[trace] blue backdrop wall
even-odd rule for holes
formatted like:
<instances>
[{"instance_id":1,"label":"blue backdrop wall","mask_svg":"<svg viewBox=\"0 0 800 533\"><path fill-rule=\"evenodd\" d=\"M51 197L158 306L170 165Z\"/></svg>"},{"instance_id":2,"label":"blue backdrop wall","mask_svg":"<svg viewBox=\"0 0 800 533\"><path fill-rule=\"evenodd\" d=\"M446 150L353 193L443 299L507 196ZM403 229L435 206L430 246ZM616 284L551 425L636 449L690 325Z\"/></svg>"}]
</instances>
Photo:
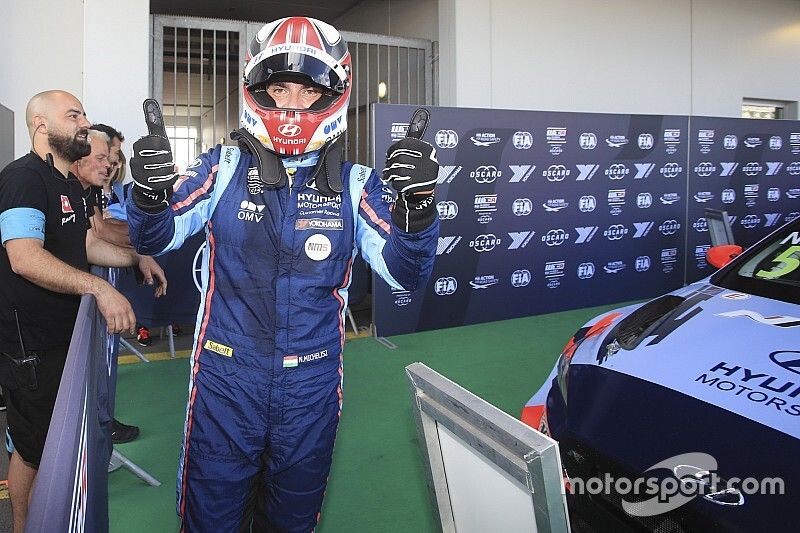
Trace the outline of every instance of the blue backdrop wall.
<instances>
[{"instance_id":1,"label":"blue backdrop wall","mask_svg":"<svg viewBox=\"0 0 800 533\"><path fill-rule=\"evenodd\" d=\"M800 212L800 124L796 121L765 121L703 117L570 113L433 107L425 139L436 146L440 166L437 205L442 225L434 272L428 286L415 292L393 291L379 278L373 284L373 317L378 335L383 336L504 319L655 296L712 273L704 257L709 241L703 208L726 209L733 220L736 241L747 246ZM389 144L404 136L414 106L378 104L374 109L374 165L380 169Z\"/></svg>"}]
</instances>

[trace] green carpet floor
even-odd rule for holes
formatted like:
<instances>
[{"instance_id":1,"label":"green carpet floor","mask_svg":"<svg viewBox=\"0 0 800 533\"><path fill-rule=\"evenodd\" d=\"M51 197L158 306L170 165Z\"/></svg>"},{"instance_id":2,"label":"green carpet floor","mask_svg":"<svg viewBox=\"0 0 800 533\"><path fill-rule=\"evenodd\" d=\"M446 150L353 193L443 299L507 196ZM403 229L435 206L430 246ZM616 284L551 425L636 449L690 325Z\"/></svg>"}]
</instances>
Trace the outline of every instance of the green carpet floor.
<instances>
[{"instance_id":1,"label":"green carpet floor","mask_svg":"<svg viewBox=\"0 0 800 533\"><path fill-rule=\"evenodd\" d=\"M419 360L516 418L524 404L541 385L570 335L592 317L619 305L613 305L457 328L391 337L398 348L391 351L370 338L352 340L345 347L344 404L329 484L318 533L359 532L438 532L438 522L428 498L404 367ZM162 482L162 487L150 488L123 468L108 476L111 533L177 531L180 524L175 514L175 481L188 386L189 367L187 358L150 363L120 366L117 397L117 418L141 426L140 438L116 448Z\"/></svg>"}]
</instances>

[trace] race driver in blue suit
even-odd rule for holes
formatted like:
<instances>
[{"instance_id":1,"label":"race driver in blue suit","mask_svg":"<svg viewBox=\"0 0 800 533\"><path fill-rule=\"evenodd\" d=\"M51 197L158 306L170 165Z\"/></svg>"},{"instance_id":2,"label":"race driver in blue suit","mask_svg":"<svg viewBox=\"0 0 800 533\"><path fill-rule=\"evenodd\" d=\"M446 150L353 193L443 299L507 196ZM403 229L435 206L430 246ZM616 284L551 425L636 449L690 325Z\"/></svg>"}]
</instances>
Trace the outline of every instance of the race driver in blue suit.
<instances>
[{"instance_id":1,"label":"race driver in blue suit","mask_svg":"<svg viewBox=\"0 0 800 533\"><path fill-rule=\"evenodd\" d=\"M258 531L309 532L315 528L322 504L342 401L342 357L348 289L354 255L359 251L373 269L394 288L412 290L425 285L433 267L439 227L433 192L439 170L432 145L409 136L390 147L382 177L373 169L343 161L342 142L352 84L350 54L337 29L313 18L291 17L265 24L250 44L244 73L242 127L231 135L240 146L218 146L192 163L180 176L173 174L173 159L165 133L157 134L161 112L145 112L152 133L136 142L131 163L134 205L127 207L131 239L140 254L156 255L178 248L190 234L205 230L207 245L203 252L202 294L191 361L189 396L177 485L182 532Z\"/></svg>"}]
</instances>

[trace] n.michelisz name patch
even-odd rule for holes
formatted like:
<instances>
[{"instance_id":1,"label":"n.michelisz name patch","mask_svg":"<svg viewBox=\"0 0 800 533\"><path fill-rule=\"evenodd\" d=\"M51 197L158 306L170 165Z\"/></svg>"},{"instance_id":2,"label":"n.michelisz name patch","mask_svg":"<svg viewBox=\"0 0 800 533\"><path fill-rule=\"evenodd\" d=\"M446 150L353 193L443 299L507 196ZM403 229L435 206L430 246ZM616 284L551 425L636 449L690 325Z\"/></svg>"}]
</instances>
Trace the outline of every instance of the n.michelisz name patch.
<instances>
[{"instance_id":1,"label":"n.michelisz name patch","mask_svg":"<svg viewBox=\"0 0 800 533\"><path fill-rule=\"evenodd\" d=\"M224 345L210 340L205 341L204 348L227 357L233 357L233 348Z\"/></svg>"},{"instance_id":2,"label":"n.michelisz name patch","mask_svg":"<svg viewBox=\"0 0 800 533\"><path fill-rule=\"evenodd\" d=\"M304 355L289 355L283 357L283 368L293 368L298 366L299 364L306 363L327 357L328 353L327 348L313 353Z\"/></svg>"}]
</instances>

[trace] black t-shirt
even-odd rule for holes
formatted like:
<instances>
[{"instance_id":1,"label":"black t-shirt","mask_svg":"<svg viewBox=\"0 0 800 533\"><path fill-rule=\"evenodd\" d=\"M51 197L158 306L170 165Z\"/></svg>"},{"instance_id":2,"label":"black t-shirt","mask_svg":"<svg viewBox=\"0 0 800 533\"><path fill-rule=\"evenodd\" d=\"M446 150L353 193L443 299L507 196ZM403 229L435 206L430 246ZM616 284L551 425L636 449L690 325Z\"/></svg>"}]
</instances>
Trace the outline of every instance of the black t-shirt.
<instances>
[{"instance_id":1,"label":"black t-shirt","mask_svg":"<svg viewBox=\"0 0 800 533\"><path fill-rule=\"evenodd\" d=\"M57 258L78 269L88 272L88 265L85 242L87 229L86 206L81 185L71 173L67 178L35 154L31 153L11 163L0 174L0 217L8 217L21 211L9 211L22 208L33 214L33 209L44 215L44 249ZM0 351L19 353L19 344L14 309L17 313L26 349L32 350L69 345L80 302L80 296L57 293L35 285L12 271L4 245L0 250ZM0 234L3 241L9 237Z\"/></svg>"}]
</instances>

